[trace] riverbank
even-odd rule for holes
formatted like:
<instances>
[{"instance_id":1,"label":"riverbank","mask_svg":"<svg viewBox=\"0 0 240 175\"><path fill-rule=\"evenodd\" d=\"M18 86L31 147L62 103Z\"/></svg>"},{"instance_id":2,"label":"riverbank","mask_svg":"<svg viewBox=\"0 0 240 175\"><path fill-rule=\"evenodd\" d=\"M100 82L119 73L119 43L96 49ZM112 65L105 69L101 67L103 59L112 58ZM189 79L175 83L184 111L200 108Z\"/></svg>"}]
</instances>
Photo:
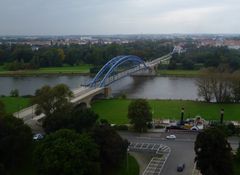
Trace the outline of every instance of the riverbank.
<instances>
[{"instance_id":1,"label":"riverbank","mask_svg":"<svg viewBox=\"0 0 240 175\"><path fill-rule=\"evenodd\" d=\"M224 117L225 120L234 120L238 121L240 120L239 116L240 112L240 104L223 104L209 103L193 101L185 100L148 100L152 109L154 119L180 119L181 108L184 107L185 109L185 118L189 118L197 116L200 116L208 120L219 120L221 108L224 108L225 112ZM111 99L107 100L99 100L92 103L92 108L95 112L99 114L100 118L106 119L112 123L119 124L125 124L129 122L127 116L128 106L131 100L127 99Z\"/></svg>"},{"instance_id":2,"label":"riverbank","mask_svg":"<svg viewBox=\"0 0 240 175\"><path fill-rule=\"evenodd\" d=\"M16 112L29 106L30 106L30 98L20 97L0 97L0 101L2 101L4 103L6 112L10 114Z\"/></svg>"},{"instance_id":3,"label":"riverbank","mask_svg":"<svg viewBox=\"0 0 240 175\"><path fill-rule=\"evenodd\" d=\"M181 77L199 77L200 75L200 71L198 70L158 70L157 73L158 76L166 76Z\"/></svg>"},{"instance_id":4,"label":"riverbank","mask_svg":"<svg viewBox=\"0 0 240 175\"><path fill-rule=\"evenodd\" d=\"M0 72L0 76L4 77L9 76L30 76L54 75L89 75L90 73L90 68L93 66L86 64L78 66L69 66L57 67L41 68L34 70L25 70L11 71L5 70L1 65Z\"/></svg>"}]
</instances>

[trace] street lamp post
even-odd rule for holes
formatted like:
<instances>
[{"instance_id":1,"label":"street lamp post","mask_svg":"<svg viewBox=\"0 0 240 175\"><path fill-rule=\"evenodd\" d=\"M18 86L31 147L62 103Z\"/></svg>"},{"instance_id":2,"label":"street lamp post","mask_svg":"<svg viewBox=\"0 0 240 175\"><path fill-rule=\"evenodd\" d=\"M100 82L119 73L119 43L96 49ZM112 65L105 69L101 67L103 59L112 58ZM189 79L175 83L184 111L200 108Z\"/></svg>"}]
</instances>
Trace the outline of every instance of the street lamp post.
<instances>
[{"instance_id":1,"label":"street lamp post","mask_svg":"<svg viewBox=\"0 0 240 175\"><path fill-rule=\"evenodd\" d=\"M223 107L220 112L220 124L223 124L224 111Z\"/></svg>"},{"instance_id":2,"label":"street lamp post","mask_svg":"<svg viewBox=\"0 0 240 175\"><path fill-rule=\"evenodd\" d=\"M182 107L181 110L181 117L180 124L183 125L184 112L184 107Z\"/></svg>"}]
</instances>

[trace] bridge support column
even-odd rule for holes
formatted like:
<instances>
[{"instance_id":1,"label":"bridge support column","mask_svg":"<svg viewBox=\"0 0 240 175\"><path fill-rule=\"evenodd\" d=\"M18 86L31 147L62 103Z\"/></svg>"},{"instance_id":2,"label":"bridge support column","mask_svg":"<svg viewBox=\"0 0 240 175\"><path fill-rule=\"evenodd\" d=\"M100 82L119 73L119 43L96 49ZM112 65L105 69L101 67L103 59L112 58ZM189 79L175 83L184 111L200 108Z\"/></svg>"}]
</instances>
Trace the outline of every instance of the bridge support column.
<instances>
[{"instance_id":1,"label":"bridge support column","mask_svg":"<svg viewBox=\"0 0 240 175\"><path fill-rule=\"evenodd\" d=\"M104 90L104 94L105 98L112 96L111 95L112 90L111 89L110 87L105 87Z\"/></svg>"},{"instance_id":2,"label":"bridge support column","mask_svg":"<svg viewBox=\"0 0 240 175\"><path fill-rule=\"evenodd\" d=\"M156 66L154 66L150 68L150 73L151 75L155 75L156 73L156 69L157 71Z\"/></svg>"}]
</instances>

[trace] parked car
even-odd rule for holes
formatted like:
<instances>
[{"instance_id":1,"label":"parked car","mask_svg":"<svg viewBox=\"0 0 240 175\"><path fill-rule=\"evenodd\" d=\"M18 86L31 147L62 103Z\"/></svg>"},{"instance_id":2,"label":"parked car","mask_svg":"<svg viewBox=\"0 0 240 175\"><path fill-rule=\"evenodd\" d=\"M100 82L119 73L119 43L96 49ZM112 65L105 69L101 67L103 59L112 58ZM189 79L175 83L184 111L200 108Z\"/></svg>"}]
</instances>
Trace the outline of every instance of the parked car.
<instances>
[{"instance_id":1,"label":"parked car","mask_svg":"<svg viewBox=\"0 0 240 175\"><path fill-rule=\"evenodd\" d=\"M180 163L177 167L177 171L179 172L182 172L184 170L185 166L185 164L183 162L181 165Z\"/></svg>"},{"instance_id":2,"label":"parked car","mask_svg":"<svg viewBox=\"0 0 240 175\"><path fill-rule=\"evenodd\" d=\"M39 133L38 133L33 136L33 140L40 140L44 138L43 134Z\"/></svg>"},{"instance_id":3,"label":"parked car","mask_svg":"<svg viewBox=\"0 0 240 175\"><path fill-rule=\"evenodd\" d=\"M176 139L176 136L174 135L170 135L166 136L166 139Z\"/></svg>"}]
</instances>

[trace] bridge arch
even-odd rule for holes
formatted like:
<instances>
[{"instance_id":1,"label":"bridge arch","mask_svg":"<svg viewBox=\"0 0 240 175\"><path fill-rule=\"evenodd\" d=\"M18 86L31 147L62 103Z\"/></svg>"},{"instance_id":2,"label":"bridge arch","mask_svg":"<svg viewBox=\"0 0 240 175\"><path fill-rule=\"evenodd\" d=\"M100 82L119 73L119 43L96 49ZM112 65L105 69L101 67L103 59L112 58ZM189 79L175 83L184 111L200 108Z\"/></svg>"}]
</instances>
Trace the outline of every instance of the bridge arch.
<instances>
[{"instance_id":1,"label":"bridge arch","mask_svg":"<svg viewBox=\"0 0 240 175\"><path fill-rule=\"evenodd\" d=\"M147 65L145 63L140 57L132 55L127 55L125 56L119 56L115 57L106 63L96 75L90 83L89 86L91 87L96 86L96 85L99 81L99 86L101 87L105 86L105 82L107 78L109 78L113 71L121 65L127 62L137 63L141 66L142 65L141 69L148 69ZM103 76L103 78L101 79L99 78Z\"/></svg>"}]
</instances>

